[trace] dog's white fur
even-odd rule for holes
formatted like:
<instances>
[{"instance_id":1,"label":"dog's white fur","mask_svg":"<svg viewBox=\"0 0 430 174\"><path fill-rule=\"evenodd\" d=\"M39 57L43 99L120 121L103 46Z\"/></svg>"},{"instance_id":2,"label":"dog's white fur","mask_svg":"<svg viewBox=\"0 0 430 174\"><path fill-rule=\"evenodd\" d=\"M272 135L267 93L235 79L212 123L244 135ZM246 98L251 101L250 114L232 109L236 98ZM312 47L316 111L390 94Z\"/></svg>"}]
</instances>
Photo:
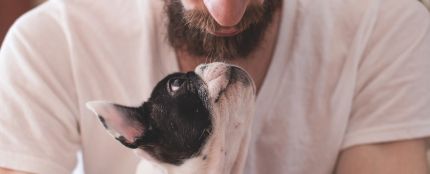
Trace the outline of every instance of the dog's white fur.
<instances>
[{"instance_id":1,"label":"dog's white fur","mask_svg":"<svg viewBox=\"0 0 430 174\"><path fill-rule=\"evenodd\" d=\"M251 127L254 113L255 95L255 86L251 79L249 79L251 83L247 86L240 82L233 83L229 85L229 78L226 74L231 65L220 63L213 63L211 64L198 66L194 71L206 82L209 93L209 101L212 108L211 112L213 117L213 126L212 133L209 137L207 142L198 156L188 160L183 164L178 166L167 164L160 164L154 161L151 157L141 150L137 150L137 154L144 159L139 165L137 170L137 174L151 173L155 173L154 169L159 171L156 173L179 174L238 174L243 173L245 162L247 156L248 146L250 139ZM215 102L220 90L226 89L216 104Z\"/></svg>"}]
</instances>

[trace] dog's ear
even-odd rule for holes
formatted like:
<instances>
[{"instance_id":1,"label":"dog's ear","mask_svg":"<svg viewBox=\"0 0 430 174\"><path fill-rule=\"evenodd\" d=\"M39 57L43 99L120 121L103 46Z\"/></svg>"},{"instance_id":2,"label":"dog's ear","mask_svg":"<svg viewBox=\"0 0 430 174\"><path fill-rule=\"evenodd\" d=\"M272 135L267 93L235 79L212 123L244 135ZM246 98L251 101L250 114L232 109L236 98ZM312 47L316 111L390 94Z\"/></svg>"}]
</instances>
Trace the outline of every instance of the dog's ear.
<instances>
[{"instance_id":1,"label":"dog's ear","mask_svg":"<svg viewBox=\"0 0 430 174\"><path fill-rule=\"evenodd\" d=\"M140 112L138 108L129 107L104 101L94 101L86 103L87 108L94 112L98 117L100 121L109 133L116 139L126 146L133 149L138 147L137 141L143 137L145 132L145 125L144 121L146 116L145 116L144 112Z\"/></svg>"}]
</instances>

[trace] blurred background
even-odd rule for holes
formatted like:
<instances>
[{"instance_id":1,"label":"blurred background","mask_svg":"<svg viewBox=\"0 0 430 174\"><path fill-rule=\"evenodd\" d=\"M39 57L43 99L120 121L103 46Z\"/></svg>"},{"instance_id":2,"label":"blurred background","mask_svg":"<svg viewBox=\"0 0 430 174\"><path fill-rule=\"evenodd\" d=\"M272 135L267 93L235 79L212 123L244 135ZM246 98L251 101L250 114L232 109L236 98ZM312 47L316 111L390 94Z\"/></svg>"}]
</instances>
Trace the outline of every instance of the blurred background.
<instances>
[{"instance_id":1,"label":"blurred background","mask_svg":"<svg viewBox=\"0 0 430 174\"><path fill-rule=\"evenodd\" d=\"M0 45L3 41L4 37L6 34L9 28L14 22L17 18L29 10L30 10L41 3L42 3L46 0L0 0ZM80 161L74 174L82 174L82 167L81 156L82 155L78 154L79 161ZM423 4L423 5L427 7L430 12L430 0L420 0ZM430 151L428 155L430 159ZM430 161L429 164L430 166Z\"/></svg>"}]
</instances>

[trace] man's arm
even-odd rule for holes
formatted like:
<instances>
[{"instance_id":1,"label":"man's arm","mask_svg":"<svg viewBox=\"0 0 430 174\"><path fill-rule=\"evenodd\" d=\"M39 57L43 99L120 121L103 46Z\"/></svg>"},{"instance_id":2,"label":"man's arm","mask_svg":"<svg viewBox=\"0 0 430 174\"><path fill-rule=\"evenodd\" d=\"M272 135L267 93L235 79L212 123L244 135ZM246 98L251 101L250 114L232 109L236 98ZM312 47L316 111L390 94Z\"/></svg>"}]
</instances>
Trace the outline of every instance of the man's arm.
<instances>
[{"instance_id":1,"label":"man's arm","mask_svg":"<svg viewBox=\"0 0 430 174\"><path fill-rule=\"evenodd\" d=\"M0 168L0 174L29 174L31 173L22 172L8 169L4 168Z\"/></svg>"},{"instance_id":2,"label":"man's arm","mask_svg":"<svg viewBox=\"0 0 430 174\"><path fill-rule=\"evenodd\" d=\"M399 142L365 145L361 145L349 148L341 152L336 170L336 174L428 174L428 169L426 155L426 149L425 142L422 138L417 140L399 141Z\"/></svg>"},{"instance_id":3,"label":"man's arm","mask_svg":"<svg viewBox=\"0 0 430 174\"><path fill-rule=\"evenodd\" d=\"M62 3L47 2L29 12L16 21L7 34L0 51L0 136L0 167L21 171L44 174L71 173L76 165L76 153L80 147L80 136L78 126L79 109L80 107L75 86L67 38L61 22L62 16Z\"/></svg>"}]
</instances>

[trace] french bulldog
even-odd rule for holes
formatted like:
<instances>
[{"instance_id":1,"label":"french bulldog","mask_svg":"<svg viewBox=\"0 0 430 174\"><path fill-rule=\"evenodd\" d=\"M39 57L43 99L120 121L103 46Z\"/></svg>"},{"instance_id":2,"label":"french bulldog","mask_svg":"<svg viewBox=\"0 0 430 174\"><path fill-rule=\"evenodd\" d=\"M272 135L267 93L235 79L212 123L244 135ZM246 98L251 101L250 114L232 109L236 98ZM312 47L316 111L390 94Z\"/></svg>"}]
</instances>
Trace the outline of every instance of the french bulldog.
<instances>
[{"instance_id":1,"label":"french bulldog","mask_svg":"<svg viewBox=\"0 0 430 174\"><path fill-rule=\"evenodd\" d=\"M167 174L239 174L243 172L250 139L251 128L254 112L256 89L253 81L247 73L239 67L223 63L200 64L194 71L183 73L173 73L161 80L154 88L149 99L140 106L134 107L126 106L104 101L93 101L87 103L87 107L97 115L104 128L117 140L128 148L135 149L138 155L143 158L145 165L149 162ZM137 173L149 173L145 167L138 167Z\"/></svg>"}]
</instances>

